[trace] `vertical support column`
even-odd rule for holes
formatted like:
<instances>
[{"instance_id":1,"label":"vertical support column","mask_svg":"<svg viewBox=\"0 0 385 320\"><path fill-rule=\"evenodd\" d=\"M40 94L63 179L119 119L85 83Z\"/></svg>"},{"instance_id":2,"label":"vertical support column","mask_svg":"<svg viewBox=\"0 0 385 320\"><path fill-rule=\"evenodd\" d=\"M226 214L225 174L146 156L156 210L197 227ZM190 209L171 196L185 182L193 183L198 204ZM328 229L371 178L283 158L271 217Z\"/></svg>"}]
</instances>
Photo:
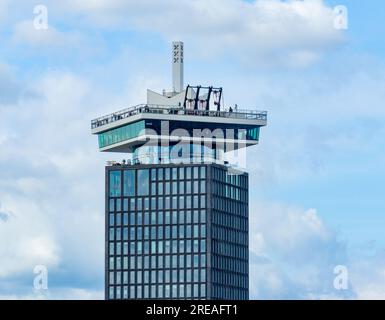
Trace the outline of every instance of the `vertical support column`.
<instances>
[{"instance_id":1,"label":"vertical support column","mask_svg":"<svg viewBox=\"0 0 385 320\"><path fill-rule=\"evenodd\" d=\"M212 269L212 250L213 252L212 243L212 234L211 227L212 229L213 203L213 192L212 188L213 184L213 179L214 173L213 175L214 165L207 165L206 168L206 296L208 300L213 300L213 292Z\"/></svg>"},{"instance_id":2,"label":"vertical support column","mask_svg":"<svg viewBox=\"0 0 385 320\"><path fill-rule=\"evenodd\" d=\"M184 73L183 67L184 63L184 46L183 42L179 41L172 43L173 47L172 58L172 71L173 87L173 91L177 93L179 93L183 91L184 87L183 81Z\"/></svg>"},{"instance_id":3,"label":"vertical support column","mask_svg":"<svg viewBox=\"0 0 385 320\"><path fill-rule=\"evenodd\" d=\"M105 169L105 263L104 282L105 286L104 295L104 299L106 300L110 300L109 293L109 250L108 242L109 232L109 173L108 166L106 166Z\"/></svg>"}]
</instances>

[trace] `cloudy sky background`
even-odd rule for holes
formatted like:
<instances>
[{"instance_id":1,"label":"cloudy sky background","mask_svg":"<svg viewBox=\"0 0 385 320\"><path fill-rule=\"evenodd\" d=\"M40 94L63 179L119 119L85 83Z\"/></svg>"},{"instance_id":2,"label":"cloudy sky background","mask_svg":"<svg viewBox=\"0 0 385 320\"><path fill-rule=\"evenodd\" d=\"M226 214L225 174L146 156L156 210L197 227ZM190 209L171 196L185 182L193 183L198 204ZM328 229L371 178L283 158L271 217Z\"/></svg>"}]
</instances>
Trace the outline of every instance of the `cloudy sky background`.
<instances>
[{"instance_id":1,"label":"cloudy sky background","mask_svg":"<svg viewBox=\"0 0 385 320\"><path fill-rule=\"evenodd\" d=\"M103 187L105 160L120 160L121 156L98 153L96 137L90 135L90 119L145 101L146 88L158 91L170 88L170 42L177 39L185 42L185 83L224 86L225 104L268 110L270 123L262 132L260 145L249 149L248 168L250 175L250 295L254 299L289 298L300 299L385 298L385 204L383 188L385 177L385 27L383 23L385 4L381 0L301 1L259 0L253 1L231 0L150 0L134 1L114 0L60 1L0 0L0 298L39 298L42 294L33 290L34 265L47 265L49 272L49 289L43 296L53 299L103 299L104 246ZM344 4L349 10L349 28L345 31L334 29L333 7ZM35 30L33 8L40 3L48 6L49 30ZM340 291L333 287L335 265L345 265L349 273L349 289Z\"/></svg>"}]
</instances>

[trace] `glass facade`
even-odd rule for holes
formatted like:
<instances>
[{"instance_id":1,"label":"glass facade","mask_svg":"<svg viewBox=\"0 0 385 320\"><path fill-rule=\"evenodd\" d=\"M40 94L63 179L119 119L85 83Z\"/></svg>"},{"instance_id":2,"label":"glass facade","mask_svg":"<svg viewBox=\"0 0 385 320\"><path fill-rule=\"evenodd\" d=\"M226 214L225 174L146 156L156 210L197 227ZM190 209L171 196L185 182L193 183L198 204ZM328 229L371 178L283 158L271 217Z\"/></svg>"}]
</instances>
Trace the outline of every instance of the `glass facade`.
<instances>
[{"instance_id":1,"label":"glass facade","mask_svg":"<svg viewBox=\"0 0 385 320\"><path fill-rule=\"evenodd\" d=\"M247 250L248 246L247 203L247 174L232 178L228 175L226 167L215 165L132 165L106 167L107 204L106 210L106 299L248 299L248 261Z\"/></svg>"},{"instance_id":2,"label":"glass facade","mask_svg":"<svg viewBox=\"0 0 385 320\"><path fill-rule=\"evenodd\" d=\"M199 163L211 163L216 160L223 162L224 152L215 148L203 145L191 144L185 143L187 144L180 144L168 146L161 146L151 145L135 147L131 159L132 163L151 164L161 164L159 163L168 164L172 163L175 164L188 163L192 164Z\"/></svg>"},{"instance_id":3,"label":"glass facade","mask_svg":"<svg viewBox=\"0 0 385 320\"><path fill-rule=\"evenodd\" d=\"M127 140L131 139L140 135L141 131L145 129L145 121L142 120L134 123L128 124L124 126L104 132L98 135L99 148L101 148L117 143Z\"/></svg>"},{"instance_id":4,"label":"glass facade","mask_svg":"<svg viewBox=\"0 0 385 320\"><path fill-rule=\"evenodd\" d=\"M207 137L206 138L212 137L226 139L242 139L258 141L259 137L260 127L256 126L233 124L222 124L197 122L177 121L173 121L169 123L169 132L170 136ZM101 148L115 144L123 141L132 139L145 133L145 129L150 129L149 133L153 134L154 132L159 135L162 133L162 125L160 120L142 120L137 122L132 123L113 129L98 134L99 148Z\"/></svg>"},{"instance_id":5,"label":"glass facade","mask_svg":"<svg viewBox=\"0 0 385 320\"><path fill-rule=\"evenodd\" d=\"M222 168L212 167L212 195L211 236L212 247L211 252L212 280L212 299L241 300L248 299L248 285L249 281L248 272L248 175L232 175Z\"/></svg>"},{"instance_id":6,"label":"glass facade","mask_svg":"<svg viewBox=\"0 0 385 320\"><path fill-rule=\"evenodd\" d=\"M236 139L259 140L260 126L247 125L215 123L197 122L178 121L174 120L169 123L169 127L170 135L174 135L178 136L183 134L182 129L188 136L193 137L201 136L208 137L214 136L218 138L232 139ZM161 131L161 120L146 120L146 128L150 128L159 134L163 131Z\"/></svg>"}]
</instances>

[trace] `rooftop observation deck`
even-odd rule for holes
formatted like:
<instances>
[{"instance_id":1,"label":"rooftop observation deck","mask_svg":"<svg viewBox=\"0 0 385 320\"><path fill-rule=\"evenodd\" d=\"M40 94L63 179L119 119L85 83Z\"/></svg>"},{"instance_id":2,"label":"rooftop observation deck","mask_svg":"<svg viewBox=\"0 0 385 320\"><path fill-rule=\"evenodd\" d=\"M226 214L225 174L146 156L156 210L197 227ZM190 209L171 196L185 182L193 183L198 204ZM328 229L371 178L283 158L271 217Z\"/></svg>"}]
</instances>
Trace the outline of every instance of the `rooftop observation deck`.
<instances>
[{"instance_id":1,"label":"rooftop observation deck","mask_svg":"<svg viewBox=\"0 0 385 320\"><path fill-rule=\"evenodd\" d=\"M258 123L259 126L265 126L267 123L267 111L245 110L235 110L223 111L186 109L181 106L159 105L141 104L136 106L130 107L96 119L91 121L91 128L94 133L101 132L105 129L107 130L114 126L114 122L118 126L122 121L138 115L158 115L160 119L164 116L172 116L172 120L178 120L184 118L187 120L186 115L188 119L194 121L200 121L201 117L218 121L222 119L227 122L232 120L236 122L240 121L245 122ZM198 117L195 119L190 117Z\"/></svg>"}]
</instances>

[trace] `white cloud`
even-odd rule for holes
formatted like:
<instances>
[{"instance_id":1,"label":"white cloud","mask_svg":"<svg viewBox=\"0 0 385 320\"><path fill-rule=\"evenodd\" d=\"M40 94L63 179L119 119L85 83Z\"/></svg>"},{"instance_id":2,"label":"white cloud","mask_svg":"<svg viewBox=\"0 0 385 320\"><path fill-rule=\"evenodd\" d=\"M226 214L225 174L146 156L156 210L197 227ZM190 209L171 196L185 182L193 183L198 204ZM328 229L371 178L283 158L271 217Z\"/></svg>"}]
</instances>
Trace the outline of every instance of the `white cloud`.
<instances>
[{"instance_id":1,"label":"white cloud","mask_svg":"<svg viewBox=\"0 0 385 320\"><path fill-rule=\"evenodd\" d=\"M24 291L31 291L31 294L22 294L0 295L0 300L48 300L46 299L55 300L104 300L104 290L88 290L80 288L63 288L51 290L43 291L34 291L30 289L25 288Z\"/></svg>"},{"instance_id":2,"label":"white cloud","mask_svg":"<svg viewBox=\"0 0 385 320\"><path fill-rule=\"evenodd\" d=\"M375 251L367 246L358 250L348 250L347 244L338 239L337 234L323 222L314 209L306 210L283 204L252 202L250 214L250 298L255 299L362 299L385 299L385 256L383 251ZM335 276L333 268L338 265L343 265L347 267L348 290L336 290L333 285Z\"/></svg>"},{"instance_id":3,"label":"white cloud","mask_svg":"<svg viewBox=\"0 0 385 320\"><path fill-rule=\"evenodd\" d=\"M260 64L273 66L280 65L296 67L306 66L315 61L323 52L340 44L344 38L342 32L334 28L334 19L333 8L329 7L321 0L288 1L270 0L257 0L251 3L239 0L209 0L183 1L169 0L160 2L154 0L138 1L123 1L119 0L109 1L96 0L84 2L75 1L71 0L61 6L71 15L75 16L80 15L92 25L117 28L127 27L159 33L168 40L180 39L186 41L194 50L193 55L209 56L213 57L224 55L236 55L238 59L250 65Z\"/></svg>"},{"instance_id":4,"label":"white cloud","mask_svg":"<svg viewBox=\"0 0 385 320\"><path fill-rule=\"evenodd\" d=\"M61 32L51 25L49 25L48 29L35 29L34 24L32 17L31 19L20 22L15 25L13 31L12 40L17 44L26 44L34 47L38 47L43 50L50 48L61 47L59 48L71 47L75 47L80 45L84 39L79 33L73 32Z\"/></svg>"},{"instance_id":5,"label":"white cloud","mask_svg":"<svg viewBox=\"0 0 385 320\"><path fill-rule=\"evenodd\" d=\"M13 104L17 103L18 97L21 92L21 88L20 84L16 81L15 71L12 67L6 64L0 63L0 107L3 105ZM0 141L1 143L1 138Z\"/></svg>"},{"instance_id":6,"label":"white cloud","mask_svg":"<svg viewBox=\"0 0 385 320\"><path fill-rule=\"evenodd\" d=\"M9 212L7 219L0 220L0 235L1 239L0 254L1 259L0 270L0 279L19 274L30 273L32 278L32 272L35 265L45 265L48 267L56 267L59 262L59 248L52 230L52 226L41 211L41 206L23 197L19 197L8 195L4 196L3 192L2 203L6 211Z\"/></svg>"},{"instance_id":7,"label":"white cloud","mask_svg":"<svg viewBox=\"0 0 385 320\"><path fill-rule=\"evenodd\" d=\"M3 20L4 18L5 20L5 14L6 16L8 5L8 0L0 0L0 25L2 24Z\"/></svg>"},{"instance_id":8,"label":"white cloud","mask_svg":"<svg viewBox=\"0 0 385 320\"><path fill-rule=\"evenodd\" d=\"M367 284L362 284L362 287L358 287L357 290L357 299L362 300L384 300L385 298L385 291L384 287L385 283L383 275L380 279L382 281L379 283L377 278L374 282Z\"/></svg>"},{"instance_id":9,"label":"white cloud","mask_svg":"<svg viewBox=\"0 0 385 320\"><path fill-rule=\"evenodd\" d=\"M352 263L349 269L349 275L358 299L367 300L385 300L385 254L383 250L372 254L366 247L364 251L356 254Z\"/></svg>"},{"instance_id":10,"label":"white cloud","mask_svg":"<svg viewBox=\"0 0 385 320\"><path fill-rule=\"evenodd\" d=\"M102 290L88 290L80 288L71 288L69 289L65 289L57 292L53 292L53 296L55 299L66 300L100 300L104 299L104 291Z\"/></svg>"},{"instance_id":11,"label":"white cloud","mask_svg":"<svg viewBox=\"0 0 385 320\"><path fill-rule=\"evenodd\" d=\"M282 298L293 298L306 299L319 298L323 295L343 297L353 292L338 293L333 287L333 281L334 277L333 270L336 265L347 263L347 254L344 244L337 240L336 234L323 223L315 209L306 210L282 204L251 202L250 215L250 271L252 275L250 285L250 297L259 299Z\"/></svg>"},{"instance_id":12,"label":"white cloud","mask_svg":"<svg viewBox=\"0 0 385 320\"><path fill-rule=\"evenodd\" d=\"M2 204L0 202L0 221L4 222L8 221L11 217L12 216L13 216L12 212L9 211L4 208L2 208Z\"/></svg>"},{"instance_id":13,"label":"white cloud","mask_svg":"<svg viewBox=\"0 0 385 320\"><path fill-rule=\"evenodd\" d=\"M70 276L73 286L87 286L91 291L101 287L103 282L104 221L102 209L103 203L103 189L90 189L90 185L103 185L103 156L96 160L90 153L91 147L97 154L94 137L90 135L89 125L93 108L102 106L97 96L92 94L88 81L67 72L51 71L29 83L27 88L34 92L34 96L20 99L19 105L2 108L2 116L0 126L4 136L0 158L0 166L7 169L0 172L1 215L0 224L0 260L0 277L2 282L12 283L13 278L18 276L33 280L33 269L35 265L47 265L49 272L49 282L56 283L65 282ZM92 298L98 295L80 289L67 293L67 297ZM53 293L51 298L60 297L61 292ZM17 290L10 285L2 289ZM58 289L62 285L56 285L54 289ZM86 225L87 234L83 233Z\"/></svg>"}]
</instances>

